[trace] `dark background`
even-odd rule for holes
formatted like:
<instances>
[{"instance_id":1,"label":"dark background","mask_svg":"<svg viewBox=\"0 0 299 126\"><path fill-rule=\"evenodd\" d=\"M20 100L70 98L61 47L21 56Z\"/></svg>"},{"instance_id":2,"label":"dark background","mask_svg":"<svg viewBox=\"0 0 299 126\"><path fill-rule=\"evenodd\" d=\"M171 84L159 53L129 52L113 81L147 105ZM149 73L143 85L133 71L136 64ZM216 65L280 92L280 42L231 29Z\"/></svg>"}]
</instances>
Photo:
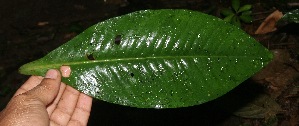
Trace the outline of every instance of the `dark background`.
<instances>
[{"instance_id":1,"label":"dark background","mask_svg":"<svg viewBox=\"0 0 299 126\"><path fill-rule=\"evenodd\" d=\"M275 32L263 35L254 35L254 32L268 15L277 9L283 12L289 11L299 7L295 6L290 6L290 3L299 3L297 0L241 0L241 5L248 4L253 5L253 13L254 21L249 24L242 23L242 29L254 37L273 52L276 57L273 62L265 68L263 72L247 80L231 92L216 100L204 104L186 108L170 109L141 109L115 105L94 99L89 125L222 125L227 125L231 126L238 125L298 125L299 116L298 107L298 90L299 85L298 62L298 34L286 32ZM17 70L21 65L42 57L52 50L66 42L90 26L106 19L135 11L144 9L179 8L188 9L202 12L222 18L220 14L221 9L231 6L230 1L224 0L105 0L65 0L0 0L0 7L0 108L3 109L16 90L29 76L20 75ZM242 107L249 107L249 111L260 111L248 116L252 113L236 114ZM264 100L260 101L265 97L271 101Z\"/></svg>"}]
</instances>

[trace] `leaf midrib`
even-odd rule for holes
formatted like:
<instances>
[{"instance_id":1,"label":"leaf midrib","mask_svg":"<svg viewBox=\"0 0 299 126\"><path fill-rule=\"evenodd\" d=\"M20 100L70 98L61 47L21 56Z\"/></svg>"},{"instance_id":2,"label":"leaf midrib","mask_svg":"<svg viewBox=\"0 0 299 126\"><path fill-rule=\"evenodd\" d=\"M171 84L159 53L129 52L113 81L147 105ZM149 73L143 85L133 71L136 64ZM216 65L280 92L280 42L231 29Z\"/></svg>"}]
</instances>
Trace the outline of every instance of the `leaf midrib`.
<instances>
[{"instance_id":1,"label":"leaf midrib","mask_svg":"<svg viewBox=\"0 0 299 126\"><path fill-rule=\"evenodd\" d=\"M68 66L69 65L73 65L95 63L113 62L122 61L146 60L151 59L178 59L195 58L213 58L217 57L221 58L225 57L230 58L251 58L249 57L254 58L254 57L259 58L258 56L160 56L156 57L144 57L140 58L136 57L132 58L124 58L112 59L94 60L90 60L86 59L85 61L80 61L66 62L54 63L46 65L45 64L41 64L38 66L33 67L36 69L44 68L57 67L64 65Z\"/></svg>"}]
</instances>

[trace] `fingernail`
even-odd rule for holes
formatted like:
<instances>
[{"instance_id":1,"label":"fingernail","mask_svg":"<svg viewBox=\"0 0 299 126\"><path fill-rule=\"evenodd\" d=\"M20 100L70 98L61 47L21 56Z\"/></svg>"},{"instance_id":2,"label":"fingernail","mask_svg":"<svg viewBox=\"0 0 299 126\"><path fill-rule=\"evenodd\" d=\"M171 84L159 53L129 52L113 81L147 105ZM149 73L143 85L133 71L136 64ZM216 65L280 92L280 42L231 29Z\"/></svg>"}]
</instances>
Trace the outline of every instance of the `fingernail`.
<instances>
[{"instance_id":1,"label":"fingernail","mask_svg":"<svg viewBox=\"0 0 299 126\"><path fill-rule=\"evenodd\" d=\"M58 74L56 70L52 69L48 70L45 76L45 78L56 79Z\"/></svg>"}]
</instances>

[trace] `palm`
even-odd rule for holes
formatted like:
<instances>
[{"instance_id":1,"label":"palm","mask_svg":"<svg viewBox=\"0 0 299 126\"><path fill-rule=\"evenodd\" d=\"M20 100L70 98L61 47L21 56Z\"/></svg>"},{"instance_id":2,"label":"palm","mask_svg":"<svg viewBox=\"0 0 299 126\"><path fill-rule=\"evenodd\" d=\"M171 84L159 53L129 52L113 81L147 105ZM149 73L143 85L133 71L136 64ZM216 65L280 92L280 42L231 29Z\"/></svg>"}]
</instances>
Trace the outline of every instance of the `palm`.
<instances>
[{"instance_id":1,"label":"palm","mask_svg":"<svg viewBox=\"0 0 299 126\"><path fill-rule=\"evenodd\" d=\"M82 93L63 83L62 82L59 86L60 81L59 77L59 81L55 80L49 80L42 82L43 78L38 76L33 76L28 79L15 94L13 98L8 105L8 106L1 114L10 116L12 117L6 117L9 121L14 120L10 123L25 125L52 125L50 126L62 125L66 126L67 125L87 125L88 120L91 108L92 98ZM10 118L16 118L15 115L18 115L18 119L15 120ZM39 95L43 95L43 99L39 99ZM47 89L50 93L42 92ZM58 89L58 85L60 89L55 91L51 89ZM50 83L48 84L39 84L41 83ZM32 92L39 92L37 93L30 93ZM59 83L56 86L55 83ZM38 86L40 88L34 88Z\"/></svg>"}]
</instances>

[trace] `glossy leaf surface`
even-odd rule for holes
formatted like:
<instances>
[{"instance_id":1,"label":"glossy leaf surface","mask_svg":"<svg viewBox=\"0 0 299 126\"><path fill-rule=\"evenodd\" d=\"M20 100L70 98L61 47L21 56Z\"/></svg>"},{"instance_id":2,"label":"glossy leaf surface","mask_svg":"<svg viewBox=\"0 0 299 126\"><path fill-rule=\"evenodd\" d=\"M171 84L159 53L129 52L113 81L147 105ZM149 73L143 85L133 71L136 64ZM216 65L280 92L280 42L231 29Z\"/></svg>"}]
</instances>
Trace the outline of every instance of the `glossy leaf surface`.
<instances>
[{"instance_id":1,"label":"glossy leaf surface","mask_svg":"<svg viewBox=\"0 0 299 126\"><path fill-rule=\"evenodd\" d=\"M72 72L70 78L63 78L64 82L85 93L96 98L113 103L129 106L144 108L171 108L191 106L203 103L214 99L224 94L232 89L258 71L271 60L272 54L265 48L241 30L215 17L198 12L183 10L146 10L132 13L101 22L89 28L79 35L42 58L27 64L20 68L20 73L31 75L44 75L47 70L53 68L57 69L63 65L67 65L71 67Z\"/></svg>"},{"instance_id":2,"label":"glossy leaf surface","mask_svg":"<svg viewBox=\"0 0 299 126\"><path fill-rule=\"evenodd\" d=\"M279 23L285 22L292 23L299 23L299 9L295 9L295 10L288 12L277 22Z\"/></svg>"},{"instance_id":3,"label":"glossy leaf surface","mask_svg":"<svg viewBox=\"0 0 299 126\"><path fill-rule=\"evenodd\" d=\"M238 12L240 5L240 0L232 0L232 6L235 12Z\"/></svg>"}]
</instances>

